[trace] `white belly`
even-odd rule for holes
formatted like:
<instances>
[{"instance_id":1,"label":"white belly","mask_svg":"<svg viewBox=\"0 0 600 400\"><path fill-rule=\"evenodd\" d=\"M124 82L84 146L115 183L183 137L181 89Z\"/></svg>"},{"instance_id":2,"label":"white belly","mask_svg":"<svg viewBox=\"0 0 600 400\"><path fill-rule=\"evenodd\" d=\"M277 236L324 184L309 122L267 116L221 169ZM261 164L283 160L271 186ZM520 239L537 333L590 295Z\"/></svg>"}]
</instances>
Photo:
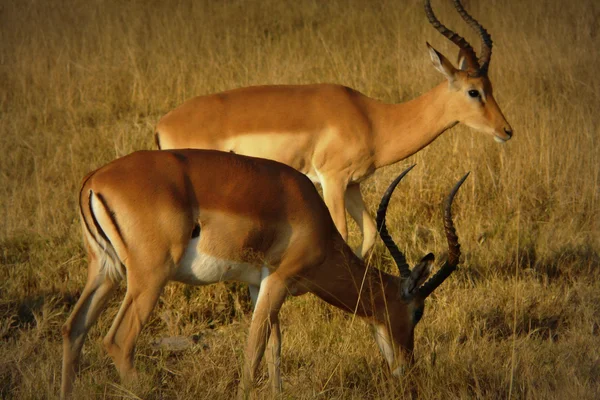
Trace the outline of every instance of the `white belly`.
<instances>
[{"instance_id":1,"label":"white belly","mask_svg":"<svg viewBox=\"0 0 600 400\"><path fill-rule=\"evenodd\" d=\"M193 285L207 285L223 281L239 281L252 285L259 286L261 282L261 266L217 258L210 255L204 254L198 251L198 243L201 236L191 240L181 261L175 275L174 280Z\"/></svg>"}]
</instances>

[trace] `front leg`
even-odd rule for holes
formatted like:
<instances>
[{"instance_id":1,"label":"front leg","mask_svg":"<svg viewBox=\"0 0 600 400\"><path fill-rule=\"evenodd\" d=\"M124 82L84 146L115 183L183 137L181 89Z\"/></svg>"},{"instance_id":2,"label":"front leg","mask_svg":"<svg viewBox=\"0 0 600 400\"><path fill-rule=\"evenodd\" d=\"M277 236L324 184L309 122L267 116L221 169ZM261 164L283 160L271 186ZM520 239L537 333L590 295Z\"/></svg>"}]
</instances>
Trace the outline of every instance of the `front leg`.
<instances>
[{"instance_id":1,"label":"front leg","mask_svg":"<svg viewBox=\"0 0 600 400\"><path fill-rule=\"evenodd\" d=\"M251 324L245 355L245 360L237 398L243 399L248 398L254 383L260 362L273 329L275 338L270 341L270 350L272 354L268 355L268 361L273 361L269 366L269 371L273 382L273 389L281 386L279 366L280 342L279 322L278 313L285 299L287 290L283 281L275 274L270 274L262 280Z\"/></svg>"},{"instance_id":2,"label":"front leg","mask_svg":"<svg viewBox=\"0 0 600 400\"><path fill-rule=\"evenodd\" d=\"M282 390L282 386L280 369L281 361L281 331L278 316L275 321L271 321L271 333L266 352L266 358L271 386L273 394L279 394Z\"/></svg>"}]
</instances>

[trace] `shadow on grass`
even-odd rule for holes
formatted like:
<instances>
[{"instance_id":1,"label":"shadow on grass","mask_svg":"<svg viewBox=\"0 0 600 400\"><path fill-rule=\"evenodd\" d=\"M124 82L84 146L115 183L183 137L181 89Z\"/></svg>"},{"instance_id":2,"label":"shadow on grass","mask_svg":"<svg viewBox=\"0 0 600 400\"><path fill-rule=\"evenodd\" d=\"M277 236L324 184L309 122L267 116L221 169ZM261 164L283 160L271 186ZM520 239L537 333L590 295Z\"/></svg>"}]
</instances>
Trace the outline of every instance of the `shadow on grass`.
<instances>
[{"instance_id":1,"label":"shadow on grass","mask_svg":"<svg viewBox=\"0 0 600 400\"><path fill-rule=\"evenodd\" d=\"M519 247L518 252L512 252L503 260L493 262L484 268L473 265L468 271L469 279L476 283L486 279L492 271L495 276L504 277L514 276L516 268L520 273L525 272L531 274L538 279L547 282L554 282L562 280L571 281L584 277L596 277L600 271L600 254L590 245L579 247L565 246L547 255L540 255L534 246Z\"/></svg>"},{"instance_id":2,"label":"shadow on grass","mask_svg":"<svg viewBox=\"0 0 600 400\"><path fill-rule=\"evenodd\" d=\"M0 303L0 320L2 320L3 327L0 338L4 340L15 338L21 330L32 329L37 325L36 314L39 315L43 314L45 304L50 304L53 309L64 309L69 310L73 307L79 296L79 293L74 294L70 293L61 293L56 291L54 292L45 292L14 301L5 301Z\"/></svg>"}]
</instances>

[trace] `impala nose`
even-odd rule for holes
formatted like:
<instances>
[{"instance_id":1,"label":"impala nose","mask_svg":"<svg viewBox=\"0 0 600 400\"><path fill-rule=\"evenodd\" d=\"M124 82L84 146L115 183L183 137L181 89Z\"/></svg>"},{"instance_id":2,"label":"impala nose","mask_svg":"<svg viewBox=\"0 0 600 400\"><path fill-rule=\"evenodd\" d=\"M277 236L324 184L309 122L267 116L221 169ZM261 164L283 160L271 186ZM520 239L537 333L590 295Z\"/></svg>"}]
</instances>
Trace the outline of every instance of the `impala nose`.
<instances>
[{"instance_id":1,"label":"impala nose","mask_svg":"<svg viewBox=\"0 0 600 400\"><path fill-rule=\"evenodd\" d=\"M511 139L513 134L512 128L510 126L506 127L506 126L502 128L502 131L498 130L497 129L494 133L494 140L499 143L503 143Z\"/></svg>"}]
</instances>

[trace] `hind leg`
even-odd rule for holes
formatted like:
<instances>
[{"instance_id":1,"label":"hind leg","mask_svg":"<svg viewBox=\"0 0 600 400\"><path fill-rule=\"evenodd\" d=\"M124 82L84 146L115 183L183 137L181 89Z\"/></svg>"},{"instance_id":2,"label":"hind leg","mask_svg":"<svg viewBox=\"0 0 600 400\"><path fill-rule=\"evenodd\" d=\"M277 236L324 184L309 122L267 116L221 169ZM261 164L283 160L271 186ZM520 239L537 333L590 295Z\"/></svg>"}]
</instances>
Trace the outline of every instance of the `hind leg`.
<instances>
[{"instance_id":1,"label":"hind leg","mask_svg":"<svg viewBox=\"0 0 600 400\"><path fill-rule=\"evenodd\" d=\"M127 381L135 377L134 358L135 344L138 336L143 326L147 321L159 298L163 288L168 280L166 276L158 271L165 271L164 265L153 265L154 268L147 269L135 268L131 264L128 265L127 286L127 291L118 313L103 343L114 363L122 380Z\"/></svg>"},{"instance_id":2,"label":"hind leg","mask_svg":"<svg viewBox=\"0 0 600 400\"><path fill-rule=\"evenodd\" d=\"M340 233L345 242L348 238L347 224L345 210L345 181L341 179L334 179L330 177L323 177L321 184L323 191L323 195L324 201L328 208L337 229Z\"/></svg>"},{"instance_id":3,"label":"hind leg","mask_svg":"<svg viewBox=\"0 0 600 400\"><path fill-rule=\"evenodd\" d=\"M88 278L84 289L71 314L62 328L63 346L62 380L61 385L61 398L67 398L71 392L73 384L78 366L81 350L87 334L90 328L96 321L101 312L105 307L117 284L104 275L100 270L101 269L100 260L91 252L89 256Z\"/></svg>"}]
</instances>

